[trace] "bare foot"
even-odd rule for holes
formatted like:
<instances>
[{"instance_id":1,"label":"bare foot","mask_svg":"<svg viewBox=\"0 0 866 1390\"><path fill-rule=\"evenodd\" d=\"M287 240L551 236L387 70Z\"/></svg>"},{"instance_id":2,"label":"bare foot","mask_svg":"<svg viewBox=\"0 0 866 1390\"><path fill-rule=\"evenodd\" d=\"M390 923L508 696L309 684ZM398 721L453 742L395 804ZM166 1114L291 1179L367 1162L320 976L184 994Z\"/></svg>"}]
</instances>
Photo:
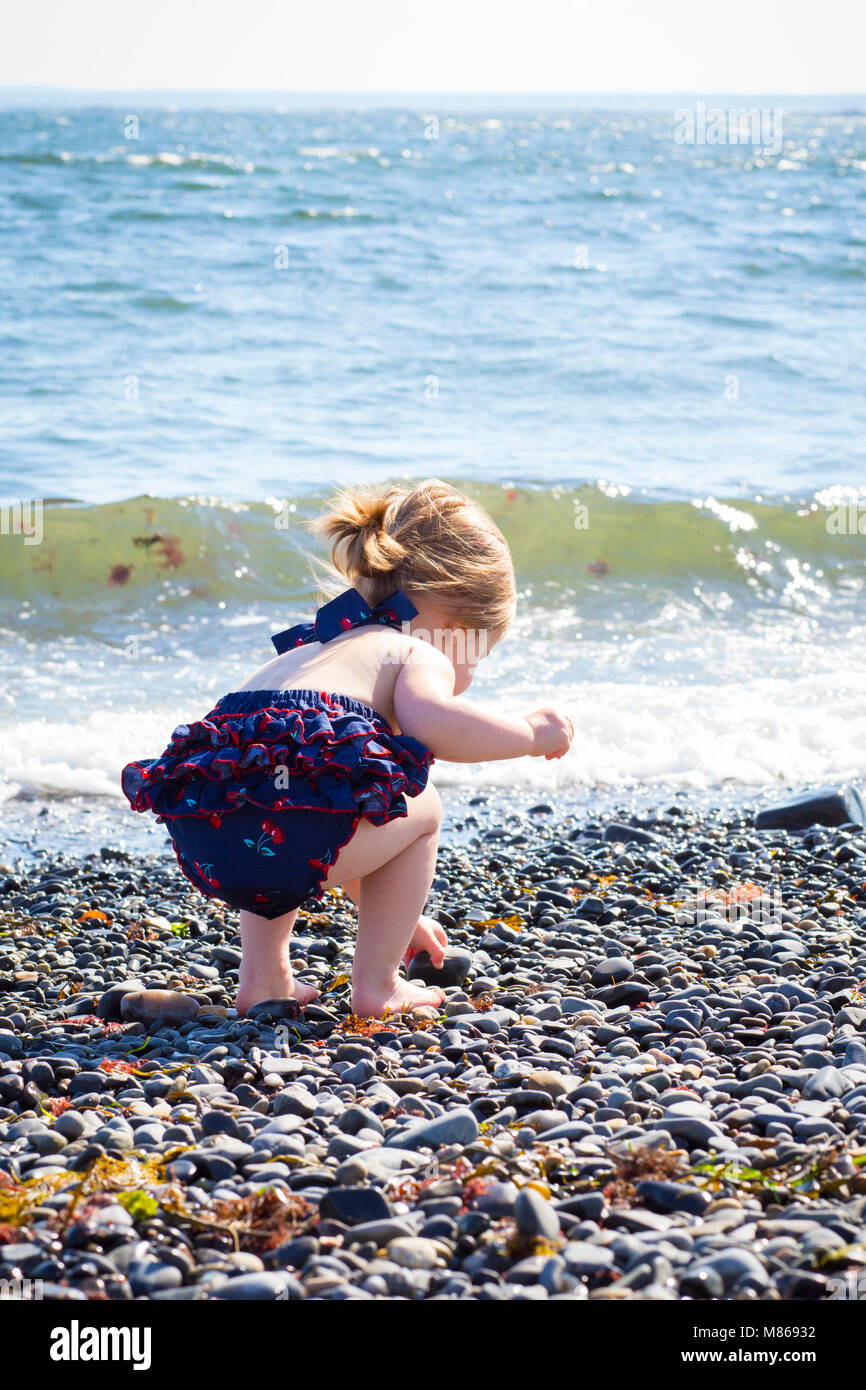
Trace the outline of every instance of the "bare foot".
<instances>
[{"instance_id":1,"label":"bare foot","mask_svg":"<svg viewBox=\"0 0 866 1390\"><path fill-rule=\"evenodd\" d=\"M437 920L429 916L422 915L409 942L403 960L404 965L407 969L414 955L423 950L428 952L435 968L440 969L444 960L444 952L448 944L447 936L444 929Z\"/></svg>"},{"instance_id":2,"label":"bare foot","mask_svg":"<svg viewBox=\"0 0 866 1390\"><path fill-rule=\"evenodd\" d=\"M353 1011L360 1017L383 1017L387 1014L412 1013L421 1010L438 1010L445 1001L444 992L437 987L424 987L397 977L389 986L377 988L359 982L353 983L352 1002Z\"/></svg>"},{"instance_id":3,"label":"bare foot","mask_svg":"<svg viewBox=\"0 0 866 1390\"><path fill-rule=\"evenodd\" d=\"M288 970L288 974L281 971L278 977L244 979L240 984L236 999L236 1008L239 1015L244 1015L256 1004L265 1000L294 998L301 1006L311 1003L319 997L319 991L312 987L298 980Z\"/></svg>"}]
</instances>

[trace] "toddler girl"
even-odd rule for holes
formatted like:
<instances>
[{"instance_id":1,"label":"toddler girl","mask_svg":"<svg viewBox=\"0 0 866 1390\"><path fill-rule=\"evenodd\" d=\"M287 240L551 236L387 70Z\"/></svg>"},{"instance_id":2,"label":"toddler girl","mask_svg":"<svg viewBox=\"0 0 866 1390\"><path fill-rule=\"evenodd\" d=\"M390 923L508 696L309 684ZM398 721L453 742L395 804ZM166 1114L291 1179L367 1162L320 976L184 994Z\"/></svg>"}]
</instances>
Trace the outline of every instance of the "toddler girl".
<instances>
[{"instance_id":1,"label":"toddler girl","mask_svg":"<svg viewBox=\"0 0 866 1390\"><path fill-rule=\"evenodd\" d=\"M434 757L461 763L530 756L559 758L574 738L571 721L549 708L521 717L501 714L463 699L478 660L505 634L515 613L516 593L512 560L503 536L482 508L443 481L431 480L413 488L345 489L312 528L332 544L332 570L352 586L318 610L315 620L274 636L277 655L197 722L178 727L160 759L130 763L122 773L123 790L135 811L153 810L167 825L182 871L203 893L239 908L243 956L236 1005L241 1014L265 999L294 997L303 1004L317 997L315 991L292 977L289 943L299 907L306 899L339 884L359 908L352 978L352 1010L365 1017L435 1008L445 996L400 977L400 963L422 948L441 966L447 941L441 925L422 914L434 873L442 806L427 774Z\"/></svg>"}]
</instances>

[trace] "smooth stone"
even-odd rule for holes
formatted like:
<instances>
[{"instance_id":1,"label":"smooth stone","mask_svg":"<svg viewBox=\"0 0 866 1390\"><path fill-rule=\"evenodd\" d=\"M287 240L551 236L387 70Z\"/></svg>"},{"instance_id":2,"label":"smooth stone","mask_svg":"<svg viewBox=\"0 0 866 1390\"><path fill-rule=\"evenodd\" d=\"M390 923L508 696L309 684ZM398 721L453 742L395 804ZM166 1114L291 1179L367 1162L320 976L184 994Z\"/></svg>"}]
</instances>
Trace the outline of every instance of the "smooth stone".
<instances>
[{"instance_id":1,"label":"smooth stone","mask_svg":"<svg viewBox=\"0 0 866 1390\"><path fill-rule=\"evenodd\" d=\"M366 1058L362 1058L341 1073L341 1083L349 1085L362 1086L375 1077L376 1073L376 1066L374 1062Z\"/></svg>"},{"instance_id":2,"label":"smooth stone","mask_svg":"<svg viewBox=\"0 0 866 1390\"><path fill-rule=\"evenodd\" d=\"M510 1181L492 1182L478 1197L475 1204L476 1209L488 1213L493 1217L498 1218L513 1215L519 1189Z\"/></svg>"},{"instance_id":3,"label":"smooth stone","mask_svg":"<svg viewBox=\"0 0 866 1390\"><path fill-rule=\"evenodd\" d=\"M574 1077L557 1072L541 1070L536 1070L528 1072L526 1079L530 1088L543 1091L555 1099L566 1096L573 1091L578 1083Z\"/></svg>"},{"instance_id":4,"label":"smooth stone","mask_svg":"<svg viewBox=\"0 0 866 1390\"><path fill-rule=\"evenodd\" d=\"M414 1232L408 1220L393 1219L361 1223L347 1231L343 1237L343 1245L348 1246L370 1241L378 1247L386 1246L392 1241L399 1238L410 1238L414 1236Z\"/></svg>"},{"instance_id":5,"label":"smooth stone","mask_svg":"<svg viewBox=\"0 0 866 1390\"><path fill-rule=\"evenodd\" d=\"M501 1007L494 1007L484 1012L480 1012L475 1015L475 1025L480 1031L494 1033L498 1032L512 1024L517 1022L519 1015L512 1010Z\"/></svg>"},{"instance_id":6,"label":"smooth stone","mask_svg":"<svg viewBox=\"0 0 866 1390\"><path fill-rule=\"evenodd\" d=\"M836 787L828 787L812 792L798 794L787 801L764 809L756 815L754 824L757 829L783 829L798 830L818 824L834 826L846 823L863 824L866 819L863 800L857 789L847 784Z\"/></svg>"},{"instance_id":7,"label":"smooth stone","mask_svg":"<svg viewBox=\"0 0 866 1390\"><path fill-rule=\"evenodd\" d=\"M412 958L406 976L411 980L418 979L429 985L443 988L462 987L472 966L472 953L455 946L448 946L445 951L444 961L440 968L435 968L428 951L419 951Z\"/></svg>"},{"instance_id":8,"label":"smooth stone","mask_svg":"<svg viewBox=\"0 0 866 1390\"><path fill-rule=\"evenodd\" d=\"M395 1173L406 1169L411 1170L425 1165L427 1160L422 1156L405 1149L388 1148L370 1148L343 1161L336 1171L337 1184L342 1185L356 1185L365 1181L374 1180L384 1181L393 1177Z\"/></svg>"},{"instance_id":9,"label":"smooth stone","mask_svg":"<svg viewBox=\"0 0 866 1390\"><path fill-rule=\"evenodd\" d=\"M633 981L629 979L620 984L597 989L595 997L605 1003L611 1009L618 1008L625 1005L632 1008L649 1001L650 987L637 981Z\"/></svg>"},{"instance_id":10,"label":"smooth stone","mask_svg":"<svg viewBox=\"0 0 866 1390\"><path fill-rule=\"evenodd\" d=\"M515 1216L518 1233L524 1236L552 1240L558 1240L561 1234L560 1219L554 1207L536 1189L526 1186L519 1191L515 1205Z\"/></svg>"},{"instance_id":11,"label":"smooth stone","mask_svg":"<svg viewBox=\"0 0 866 1390\"><path fill-rule=\"evenodd\" d=\"M121 1005L123 997L130 993L139 993L144 991L144 986L138 979L113 984L103 993L97 1005L96 1013L100 1020L122 1022Z\"/></svg>"},{"instance_id":12,"label":"smooth stone","mask_svg":"<svg viewBox=\"0 0 866 1390\"><path fill-rule=\"evenodd\" d=\"M841 1097L854 1088L857 1083L850 1077L834 1066L824 1066L809 1077L802 1089L803 1099L828 1100Z\"/></svg>"},{"instance_id":13,"label":"smooth stone","mask_svg":"<svg viewBox=\"0 0 866 1390\"><path fill-rule=\"evenodd\" d=\"M672 1223L672 1218L668 1215L654 1212L644 1209L634 1207L629 1209L622 1209L612 1208L608 1218L608 1225L615 1228L639 1235L646 1233L663 1232L668 1230Z\"/></svg>"},{"instance_id":14,"label":"smooth stone","mask_svg":"<svg viewBox=\"0 0 866 1390\"><path fill-rule=\"evenodd\" d=\"M296 1116L302 1119L308 1119L316 1112L317 1104L315 1097L303 1086L287 1086L274 1097L273 1110L275 1116Z\"/></svg>"},{"instance_id":15,"label":"smooth stone","mask_svg":"<svg viewBox=\"0 0 866 1390\"><path fill-rule=\"evenodd\" d=\"M299 1300L305 1296L302 1284L291 1274L286 1271L256 1272L242 1274L221 1285L216 1292L219 1299L242 1300Z\"/></svg>"},{"instance_id":16,"label":"smooth stone","mask_svg":"<svg viewBox=\"0 0 866 1390\"><path fill-rule=\"evenodd\" d=\"M195 1175L197 1171L196 1165L188 1160L180 1158L169 1163L166 1168L167 1174L172 1178L180 1182L189 1182Z\"/></svg>"},{"instance_id":17,"label":"smooth stone","mask_svg":"<svg viewBox=\"0 0 866 1390\"><path fill-rule=\"evenodd\" d=\"M351 1227L367 1223L390 1219L393 1215L392 1207L379 1190L372 1187L358 1187L336 1186L328 1190L321 1200L319 1209L321 1219L335 1220Z\"/></svg>"},{"instance_id":18,"label":"smooth stone","mask_svg":"<svg viewBox=\"0 0 866 1390\"><path fill-rule=\"evenodd\" d=\"M647 845L660 842L661 837L656 833L621 822L612 821L606 825L602 837L605 842L633 843L643 845Z\"/></svg>"},{"instance_id":19,"label":"smooth stone","mask_svg":"<svg viewBox=\"0 0 866 1390\"><path fill-rule=\"evenodd\" d=\"M214 966L210 966L194 961L188 961L186 968L187 972L195 977L208 981L214 981L219 979L220 971Z\"/></svg>"},{"instance_id":20,"label":"smooth stone","mask_svg":"<svg viewBox=\"0 0 866 1390\"><path fill-rule=\"evenodd\" d=\"M301 1010L297 1001L293 998L275 998L261 1001L249 1009L247 1013L247 1018L257 1022L279 1022L287 1020L299 1022L301 1018Z\"/></svg>"},{"instance_id":21,"label":"smooth stone","mask_svg":"<svg viewBox=\"0 0 866 1390\"><path fill-rule=\"evenodd\" d=\"M726 1292L747 1283L762 1289L767 1288L771 1282L769 1275L755 1255L747 1249L731 1248L702 1259L695 1273L704 1268L714 1271L723 1281Z\"/></svg>"},{"instance_id":22,"label":"smooth stone","mask_svg":"<svg viewBox=\"0 0 866 1390\"><path fill-rule=\"evenodd\" d=\"M87 1132L87 1122L79 1111L71 1109L61 1113L55 1120L54 1129L68 1141L72 1143Z\"/></svg>"},{"instance_id":23,"label":"smooth stone","mask_svg":"<svg viewBox=\"0 0 866 1390\"><path fill-rule=\"evenodd\" d=\"M32 1243L15 1243L0 1246L0 1263L11 1267L18 1266L23 1266L38 1259L44 1254L41 1247Z\"/></svg>"},{"instance_id":24,"label":"smooth stone","mask_svg":"<svg viewBox=\"0 0 866 1390\"><path fill-rule=\"evenodd\" d=\"M387 1243L387 1257L402 1267L413 1269L434 1269L440 1261L438 1249L434 1240L418 1236L400 1236Z\"/></svg>"},{"instance_id":25,"label":"smooth stone","mask_svg":"<svg viewBox=\"0 0 866 1390\"><path fill-rule=\"evenodd\" d=\"M635 967L631 962L623 957L607 957L592 968L591 984L595 988L599 988L609 985L619 985L635 973Z\"/></svg>"},{"instance_id":26,"label":"smooth stone","mask_svg":"<svg viewBox=\"0 0 866 1390\"><path fill-rule=\"evenodd\" d=\"M688 1144L730 1148L734 1143L723 1132L719 1126L703 1118L688 1116L667 1115L663 1118L650 1123L653 1130L663 1130L670 1134L672 1138L685 1140Z\"/></svg>"},{"instance_id":27,"label":"smooth stone","mask_svg":"<svg viewBox=\"0 0 866 1390\"><path fill-rule=\"evenodd\" d=\"M177 1266L151 1259L134 1260L129 1266L127 1275L133 1294L137 1296L152 1296L156 1291L179 1287L183 1282L183 1273Z\"/></svg>"},{"instance_id":28,"label":"smooth stone","mask_svg":"<svg viewBox=\"0 0 866 1390\"><path fill-rule=\"evenodd\" d=\"M377 1116L368 1109L359 1105L349 1105L337 1119L337 1126L339 1130L347 1134L356 1134L366 1129L371 1129L381 1136L385 1133L384 1126ZM341 1081L345 1079L346 1073L342 1074Z\"/></svg>"},{"instance_id":29,"label":"smooth stone","mask_svg":"<svg viewBox=\"0 0 866 1390\"><path fill-rule=\"evenodd\" d=\"M290 1135L303 1128L303 1119L295 1114L285 1114L276 1116L258 1129L257 1136L282 1135Z\"/></svg>"},{"instance_id":30,"label":"smooth stone","mask_svg":"<svg viewBox=\"0 0 866 1390\"><path fill-rule=\"evenodd\" d=\"M561 1252L568 1269L574 1273L583 1276L599 1275L613 1268L614 1262L614 1253L606 1247L583 1241L573 1241L566 1244Z\"/></svg>"},{"instance_id":31,"label":"smooth stone","mask_svg":"<svg viewBox=\"0 0 866 1390\"><path fill-rule=\"evenodd\" d=\"M452 1144L466 1145L475 1140L480 1132L477 1118L469 1108L457 1107L432 1120L425 1120L398 1127L389 1134L385 1141L387 1147L415 1150L425 1147L434 1149Z\"/></svg>"},{"instance_id":32,"label":"smooth stone","mask_svg":"<svg viewBox=\"0 0 866 1390\"><path fill-rule=\"evenodd\" d=\"M700 1189L683 1184L659 1180L644 1180L637 1183L636 1188L637 1194L650 1210L664 1214L677 1211L681 1211L700 1216L712 1202L712 1197Z\"/></svg>"},{"instance_id":33,"label":"smooth stone","mask_svg":"<svg viewBox=\"0 0 866 1390\"><path fill-rule=\"evenodd\" d=\"M830 1120L817 1118L813 1119L806 1118L795 1121L794 1132L797 1138L808 1140L823 1136L834 1138L841 1137L842 1133L840 1126L833 1124Z\"/></svg>"},{"instance_id":34,"label":"smooth stone","mask_svg":"<svg viewBox=\"0 0 866 1390\"><path fill-rule=\"evenodd\" d=\"M328 1142L327 1153L327 1158L336 1158L340 1160L356 1155L370 1147L370 1142L359 1136L338 1133L331 1136ZM379 1139L377 1135L374 1142L378 1145Z\"/></svg>"},{"instance_id":35,"label":"smooth stone","mask_svg":"<svg viewBox=\"0 0 866 1390\"><path fill-rule=\"evenodd\" d=\"M195 1018L200 1011L200 1005L190 996L176 991L156 989L148 989L143 991L124 994L120 1002L121 1015L124 1020L138 1022L147 1025L181 1024Z\"/></svg>"},{"instance_id":36,"label":"smooth stone","mask_svg":"<svg viewBox=\"0 0 866 1390\"><path fill-rule=\"evenodd\" d=\"M665 1107L665 1118L695 1118L710 1119L712 1114L711 1108L707 1103L691 1100L679 1100L673 1102Z\"/></svg>"},{"instance_id":37,"label":"smooth stone","mask_svg":"<svg viewBox=\"0 0 866 1390\"><path fill-rule=\"evenodd\" d=\"M545 1132L544 1137L545 1141L551 1141L556 1139L577 1140L587 1138L593 1134L592 1125L584 1121L578 1120L555 1126Z\"/></svg>"},{"instance_id":38,"label":"smooth stone","mask_svg":"<svg viewBox=\"0 0 866 1390\"><path fill-rule=\"evenodd\" d=\"M541 1276L548 1262L549 1256L545 1255L533 1255L524 1258L510 1268L505 1277L507 1284L533 1285L540 1281Z\"/></svg>"},{"instance_id":39,"label":"smooth stone","mask_svg":"<svg viewBox=\"0 0 866 1390\"><path fill-rule=\"evenodd\" d=\"M212 959L222 963L231 967L239 967L242 959L242 951L238 948L225 945L218 945L213 947L210 954Z\"/></svg>"}]
</instances>

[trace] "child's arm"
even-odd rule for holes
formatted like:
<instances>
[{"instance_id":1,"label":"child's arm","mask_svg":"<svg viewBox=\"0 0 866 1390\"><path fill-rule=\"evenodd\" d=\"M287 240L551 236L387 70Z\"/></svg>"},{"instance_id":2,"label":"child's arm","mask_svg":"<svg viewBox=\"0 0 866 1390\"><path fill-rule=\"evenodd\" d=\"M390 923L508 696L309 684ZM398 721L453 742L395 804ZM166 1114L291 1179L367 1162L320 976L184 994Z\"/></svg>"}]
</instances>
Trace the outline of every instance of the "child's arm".
<instances>
[{"instance_id":1,"label":"child's arm","mask_svg":"<svg viewBox=\"0 0 866 1390\"><path fill-rule=\"evenodd\" d=\"M454 695L455 671L447 657L428 646L423 653L414 654L401 668L394 688L394 709L401 731L425 744L437 758L457 762L479 762L529 756L560 757L567 751L574 733L570 721L551 710L541 710L525 718L495 713Z\"/></svg>"}]
</instances>

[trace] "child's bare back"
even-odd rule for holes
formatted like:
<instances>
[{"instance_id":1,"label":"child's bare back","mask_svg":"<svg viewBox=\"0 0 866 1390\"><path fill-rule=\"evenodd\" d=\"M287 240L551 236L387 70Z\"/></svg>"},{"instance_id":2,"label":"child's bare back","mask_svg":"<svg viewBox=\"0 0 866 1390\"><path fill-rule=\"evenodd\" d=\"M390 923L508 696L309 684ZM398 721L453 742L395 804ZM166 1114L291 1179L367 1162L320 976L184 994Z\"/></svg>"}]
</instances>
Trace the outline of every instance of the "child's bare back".
<instances>
[{"instance_id":1,"label":"child's bare back","mask_svg":"<svg viewBox=\"0 0 866 1390\"><path fill-rule=\"evenodd\" d=\"M299 647L276 657L257 670L239 689L244 690L278 690L309 689L336 693L365 703L380 713L396 732L400 732L394 710L394 688L401 668L418 646L418 640L389 628L378 626L352 630L328 643Z\"/></svg>"}]
</instances>

